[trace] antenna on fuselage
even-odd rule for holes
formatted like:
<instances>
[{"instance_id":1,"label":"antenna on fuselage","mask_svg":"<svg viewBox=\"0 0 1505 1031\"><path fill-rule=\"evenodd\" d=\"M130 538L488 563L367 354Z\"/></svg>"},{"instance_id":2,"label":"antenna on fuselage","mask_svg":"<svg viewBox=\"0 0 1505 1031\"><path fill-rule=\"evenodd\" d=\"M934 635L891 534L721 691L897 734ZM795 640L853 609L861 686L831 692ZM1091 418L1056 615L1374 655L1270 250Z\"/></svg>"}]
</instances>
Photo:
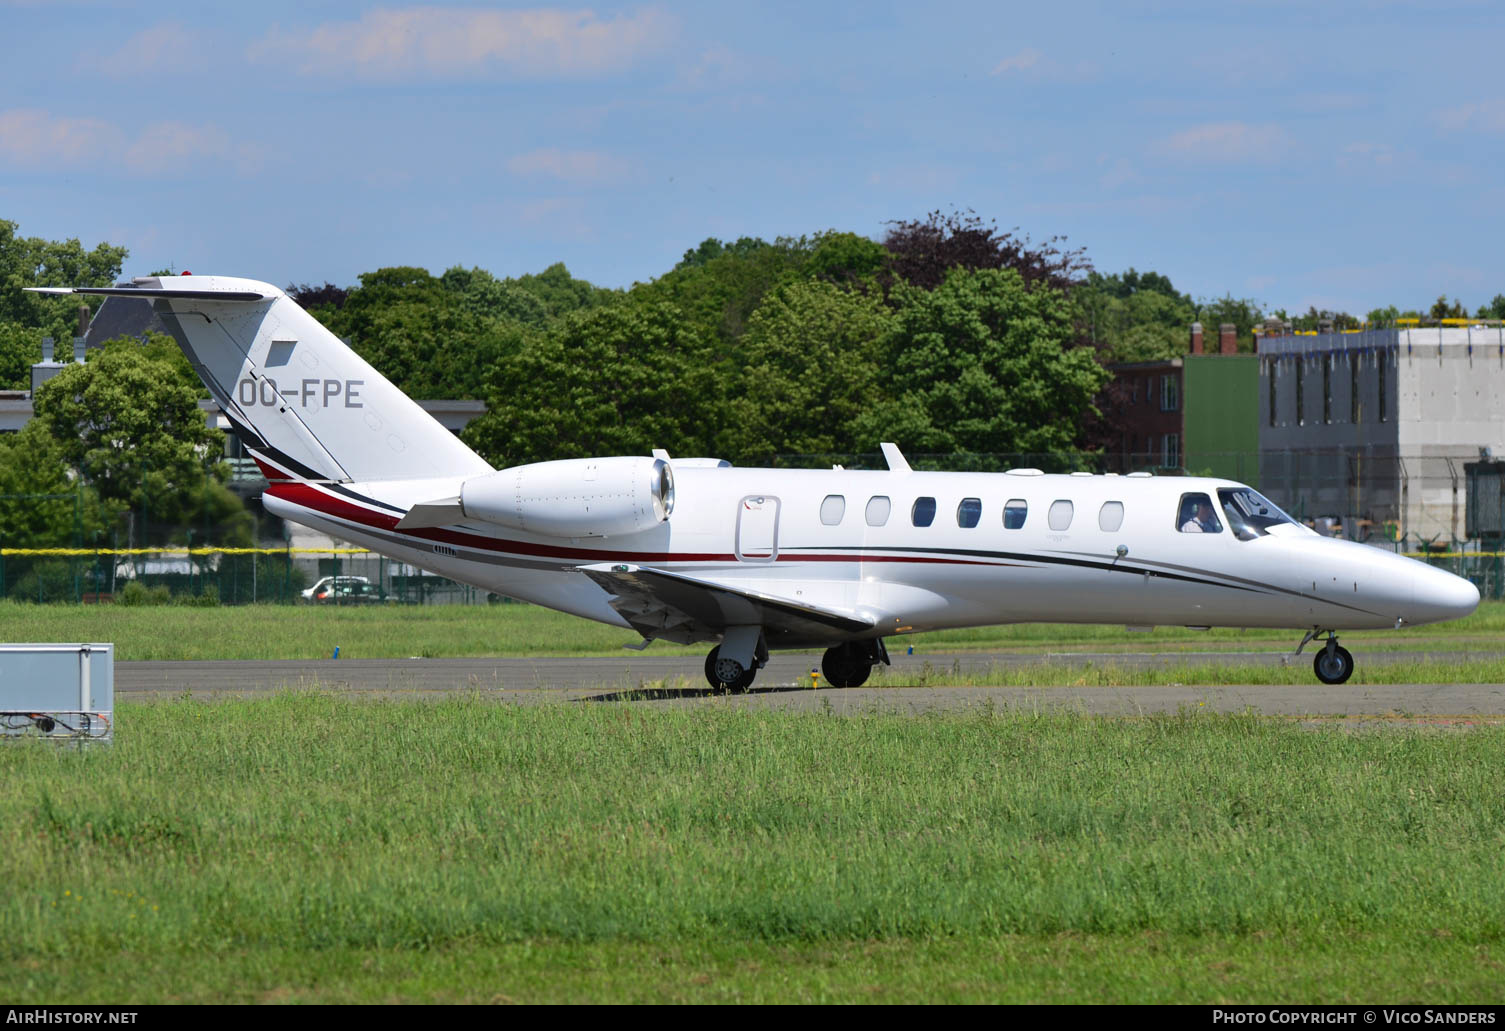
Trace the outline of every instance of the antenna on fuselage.
<instances>
[{"instance_id":1,"label":"antenna on fuselage","mask_svg":"<svg viewBox=\"0 0 1505 1031\"><path fill-rule=\"evenodd\" d=\"M879 444L890 471L898 473L907 473L912 472L911 467L900 451L896 444L888 442Z\"/></svg>"}]
</instances>

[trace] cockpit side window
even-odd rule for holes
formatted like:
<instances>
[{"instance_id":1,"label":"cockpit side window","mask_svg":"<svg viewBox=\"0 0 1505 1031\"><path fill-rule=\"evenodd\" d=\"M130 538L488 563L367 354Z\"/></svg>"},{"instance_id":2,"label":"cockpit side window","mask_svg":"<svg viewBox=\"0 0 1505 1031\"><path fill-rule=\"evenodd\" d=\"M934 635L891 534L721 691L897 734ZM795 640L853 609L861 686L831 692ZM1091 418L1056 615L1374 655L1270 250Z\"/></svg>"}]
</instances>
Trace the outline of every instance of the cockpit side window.
<instances>
[{"instance_id":1,"label":"cockpit side window","mask_svg":"<svg viewBox=\"0 0 1505 1031\"><path fill-rule=\"evenodd\" d=\"M1177 529L1183 533L1221 533L1223 529L1222 525L1215 512L1209 495L1202 493L1186 493L1181 496L1177 519Z\"/></svg>"}]
</instances>

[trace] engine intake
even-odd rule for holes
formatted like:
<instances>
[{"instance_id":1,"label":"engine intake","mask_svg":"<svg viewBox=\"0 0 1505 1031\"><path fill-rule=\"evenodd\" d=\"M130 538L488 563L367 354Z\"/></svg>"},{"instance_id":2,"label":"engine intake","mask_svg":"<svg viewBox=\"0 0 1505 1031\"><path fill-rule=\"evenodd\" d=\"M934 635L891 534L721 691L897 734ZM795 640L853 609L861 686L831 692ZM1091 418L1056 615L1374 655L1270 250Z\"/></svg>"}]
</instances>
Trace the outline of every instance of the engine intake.
<instances>
[{"instance_id":1,"label":"engine intake","mask_svg":"<svg viewBox=\"0 0 1505 1031\"><path fill-rule=\"evenodd\" d=\"M643 456L551 461L509 468L464 481L459 495L463 516L521 531L556 537L600 537L631 534L651 529L668 519L674 507L674 477L668 462Z\"/></svg>"}]
</instances>

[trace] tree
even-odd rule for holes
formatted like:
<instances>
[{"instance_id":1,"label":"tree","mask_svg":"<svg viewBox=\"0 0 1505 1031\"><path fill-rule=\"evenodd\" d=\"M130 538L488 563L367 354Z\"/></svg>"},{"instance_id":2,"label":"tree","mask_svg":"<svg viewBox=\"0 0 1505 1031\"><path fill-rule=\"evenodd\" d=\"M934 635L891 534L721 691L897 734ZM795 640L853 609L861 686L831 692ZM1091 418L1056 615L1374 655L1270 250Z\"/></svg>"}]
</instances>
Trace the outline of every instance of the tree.
<instances>
[{"instance_id":1,"label":"tree","mask_svg":"<svg viewBox=\"0 0 1505 1031\"><path fill-rule=\"evenodd\" d=\"M1498 294L1486 305L1480 307L1477 317L1483 319L1505 319L1505 295Z\"/></svg>"},{"instance_id":2,"label":"tree","mask_svg":"<svg viewBox=\"0 0 1505 1031\"><path fill-rule=\"evenodd\" d=\"M0 435L0 546L18 548L70 546L76 543L74 539L77 485L69 478L67 464L60 449L42 422L34 419L17 433Z\"/></svg>"},{"instance_id":3,"label":"tree","mask_svg":"<svg viewBox=\"0 0 1505 1031\"><path fill-rule=\"evenodd\" d=\"M883 341L878 381L887 398L860 418L861 438L869 450L882 439L892 439L917 452L1050 452L1075 448L1084 418L1094 410L1092 400L1109 377L1090 349L1074 347L1076 312L1064 294L1040 277L1032 288L1017 269L952 269L934 291L904 288L894 328Z\"/></svg>"},{"instance_id":4,"label":"tree","mask_svg":"<svg viewBox=\"0 0 1505 1031\"><path fill-rule=\"evenodd\" d=\"M1119 362L1163 360L1187 353L1191 325L1196 319L1197 308L1190 298L1177 292L1168 277L1152 271L1141 273L1131 267L1124 273L1104 276L1092 271L1072 295L1073 301L1079 305L1087 335L1106 361Z\"/></svg>"},{"instance_id":5,"label":"tree","mask_svg":"<svg viewBox=\"0 0 1505 1031\"><path fill-rule=\"evenodd\" d=\"M43 331L14 323L0 323L0 389L30 389L30 367L41 360Z\"/></svg>"},{"instance_id":6,"label":"tree","mask_svg":"<svg viewBox=\"0 0 1505 1031\"><path fill-rule=\"evenodd\" d=\"M694 326L674 306L635 296L627 302L566 316L528 346L502 356L490 372L487 414L468 425L463 438L498 467L552 459L619 454L644 454L659 446L681 455L711 454L726 415L709 346Z\"/></svg>"},{"instance_id":7,"label":"tree","mask_svg":"<svg viewBox=\"0 0 1505 1031\"><path fill-rule=\"evenodd\" d=\"M1029 287L1042 283L1066 295L1092 268L1083 250L1061 251L1057 245L1065 242L1065 238L1057 236L1036 247L1028 237L1016 237L1013 231L1000 233L995 222L984 223L974 212L945 214L933 211L923 220L894 221L882 244L890 253L890 268L901 280L924 289L934 289L943 283L952 269L1014 269Z\"/></svg>"},{"instance_id":8,"label":"tree","mask_svg":"<svg viewBox=\"0 0 1505 1031\"><path fill-rule=\"evenodd\" d=\"M1264 321L1264 307L1256 300L1225 295L1221 298L1199 301L1196 314L1210 338L1216 340L1221 324L1232 324L1235 328L1236 337L1241 347L1252 347L1254 327Z\"/></svg>"},{"instance_id":9,"label":"tree","mask_svg":"<svg viewBox=\"0 0 1505 1031\"><path fill-rule=\"evenodd\" d=\"M860 449L854 430L863 412L879 398L875 382L880 344L892 326L892 315L878 297L844 290L830 282L820 280L783 285L770 293L752 316L738 352L743 371L728 432L730 454L740 462L766 463L778 453L845 453Z\"/></svg>"},{"instance_id":10,"label":"tree","mask_svg":"<svg viewBox=\"0 0 1505 1031\"><path fill-rule=\"evenodd\" d=\"M760 241L738 241L737 245L716 250L712 240L702 244L694 262L685 263L651 283L635 285L631 293L646 301L671 304L682 312L708 340L717 342L717 359L729 359L734 353L750 317L770 291L779 285L804 278L814 244L809 238L780 238L771 244Z\"/></svg>"},{"instance_id":11,"label":"tree","mask_svg":"<svg viewBox=\"0 0 1505 1031\"><path fill-rule=\"evenodd\" d=\"M1440 295L1431 307L1429 314L1432 319L1461 318L1467 318L1467 312L1461 303L1456 299L1449 303L1446 295Z\"/></svg>"},{"instance_id":12,"label":"tree","mask_svg":"<svg viewBox=\"0 0 1505 1031\"><path fill-rule=\"evenodd\" d=\"M341 308L347 299L349 291L326 281L322 286L312 286L306 283L295 286L289 283L284 292L293 300L308 311L323 307Z\"/></svg>"},{"instance_id":13,"label":"tree","mask_svg":"<svg viewBox=\"0 0 1505 1031\"><path fill-rule=\"evenodd\" d=\"M96 309L100 301L72 295L54 297L23 292L25 287L38 286L111 285L119 275L127 252L126 248L101 243L92 250L85 250L77 239L58 241L17 237L17 223L0 219L0 323L12 323L35 329L60 341L71 340L76 324L76 310L84 302Z\"/></svg>"},{"instance_id":14,"label":"tree","mask_svg":"<svg viewBox=\"0 0 1505 1031\"><path fill-rule=\"evenodd\" d=\"M218 525L221 544L249 543L251 520L224 484L228 472L222 462L224 434L209 427L198 402L201 393L185 380L183 365L131 339L111 341L86 364L69 366L38 389L34 398L36 422L46 429L64 462L93 489L109 512L143 511L168 534L193 525Z\"/></svg>"}]
</instances>

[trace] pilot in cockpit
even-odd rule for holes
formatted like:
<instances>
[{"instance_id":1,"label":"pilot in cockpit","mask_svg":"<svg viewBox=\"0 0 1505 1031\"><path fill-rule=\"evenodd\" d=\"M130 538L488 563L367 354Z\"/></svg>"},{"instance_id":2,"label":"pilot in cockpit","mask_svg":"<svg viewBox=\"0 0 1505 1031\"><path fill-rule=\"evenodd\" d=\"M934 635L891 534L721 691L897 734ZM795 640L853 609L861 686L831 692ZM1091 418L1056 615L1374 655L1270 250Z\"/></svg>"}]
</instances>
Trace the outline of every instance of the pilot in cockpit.
<instances>
[{"instance_id":1,"label":"pilot in cockpit","mask_svg":"<svg viewBox=\"0 0 1505 1031\"><path fill-rule=\"evenodd\" d=\"M1221 525L1214 514L1210 500L1206 495L1190 495L1183 498L1180 522L1180 533L1221 533Z\"/></svg>"}]
</instances>

